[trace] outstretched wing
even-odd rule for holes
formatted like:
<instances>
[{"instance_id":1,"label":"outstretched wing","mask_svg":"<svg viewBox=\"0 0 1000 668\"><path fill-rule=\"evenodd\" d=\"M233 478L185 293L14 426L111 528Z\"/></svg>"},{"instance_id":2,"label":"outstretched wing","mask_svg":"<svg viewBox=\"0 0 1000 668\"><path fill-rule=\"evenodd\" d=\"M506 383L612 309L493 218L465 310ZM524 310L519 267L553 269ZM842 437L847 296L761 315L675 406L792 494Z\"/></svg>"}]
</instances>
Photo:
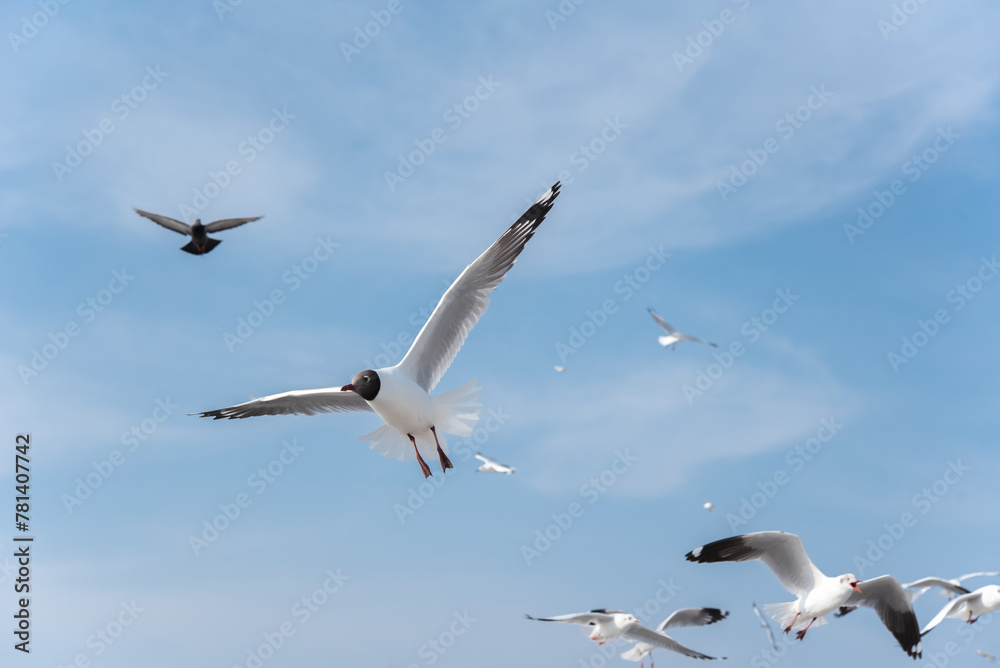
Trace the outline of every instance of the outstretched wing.
<instances>
[{"instance_id":1,"label":"outstretched wing","mask_svg":"<svg viewBox=\"0 0 1000 668\"><path fill-rule=\"evenodd\" d=\"M714 657L706 655L691 649L681 644L668 636L661 634L638 624L629 625L623 634L628 639L635 641L646 643L655 647L661 648L676 652L692 658L699 659L715 660L723 657Z\"/></svg>"},{"instance_id":2,"label":"outstretched wing","mask_svg":"<svg viewBox=\"0 0 1000 668\"><path fill-rule=\"evenodd\" d=\"M824 577L822 573L811 561L799 537L794 534L782 532L766 531L737 536L716 541L695 549L686 555L686 560L701 563L711 563L723 561L737 561L760 560L772 570L785 588L797 596L802 596L812 590L816 581Z\"/></svg>"},{"instance_id":3,"label":"outstretched wing","mask_svg":"<svg viewBox=\"0 0 1000 668\"><path fill-rule=\"evenodd\" d=\"M454 359L468 335L487 308L490 296L496 289L552 206L561 189L558 181L518 219L507 231L478 258L466 268L445 293L398 367L429 393L434 388Z\"/></svg>"},{"instance_id":4,"label":"outstretched wing","mask_svg":"<svg viewBox=\"0 0 1000 668\"><path fill-rule=\"evenodd\" d=\"M956 595L960 595L970 593L968 589L951 581L945 579L934 577L926 577L903 585L906 589L911 590L911 600L915 600L929 589L934 587L938 587L945 591Z\"/></svg>"},{"instance_id":5,"label":"outstretched wing","mask_svg":"<svg viewBox=\"0 0 1000 668\"><path fill-rule=\"evenodd\" d=\"M671 325L660 316L649 306L648 311L654 320L669 334L674 334L676 331Z\"/></svg>"},{"instance_id":6,"label":"outstretched wing","mask_svg":"<svg viewBox=\"0 0 1000 668\"><path fill-rule=\"evenodd\" d=\"M223 219L211 222L205 226L206 233L211 233L233 228L251 222L261 219L262 215L258 217Z\"/></svg>"},{"instance_id":7,"label":"outstretched wing","mask_svg":"<svg viewBox=\"0 0 1000 668\"><path fill-rule=\"evenodd\" d=\"M690 335L684 334L679 334L679 339L695 342L699 342L707 344L713 347L718 348L718 344L705 340L701 338Z\"/></svg>"},{"instance_id":8,"label":"outstretched wing","mask_svg":"<svg viewBox=\"0 0 1000 668\"><path fill-rule=\"evenodd\" d=\"M151 213L137 209L133 209L140 215L155 222L160 225L166 228L185 235L190 235L191 231L190 226L182 222L162 215Z\"/></svg>"},{"instance_id":9,"label":"outstretched wing","mask_svg":"<svg viewBox=\"0 0 1000 668\"><path fill-rule=\"evenodd\" d=\"M674 612L665 619L655 630L661 634L671 627L698 626L709 625L726 618L730 612L714 608L684 608Z\"/></svg>"},{"instance_id":10,"label":"outstretched wing","mask_svg":"<svg viewBox=\"0 0 1000 668\"><path fill-rule=\"evenodd\" d=\"M580 625L595 625L604 622L610 621L614 618L608 614L593 612L585 613L574 613L546 618L537 618L530 615L525 615L527 619L538 621L568 623Z\"/></svg>"},{"instance_id":11,"label":"outstretched wing","mask_svg":"<svg viewBox=\"0 0 1000 668\"><path fill-rule=\"evenodd\" d=\"M211 417L215 419L238 419L264 415L297 414L313 415L318 413L371 412L372 408L368 404L359 394L349 391L345 392L337 388L292 391L268 396L226 408L196 413L201 417Z\"/></svg>"},{"instance_id":12,"label":"outstretched wing","mask_svg":"<svg viewBox=\"0 0 1000 668\"><path fill-rule=\"evenodd\" d=\"M864 606L874 609L882 622L890 631L907 654L915 659L921 657L921 634L917 620L912 608L909 592L894 578L887 575L863 581L858 585L860 592L854 591L844 605L850 607Z\"/></svg>"}]
</instances>

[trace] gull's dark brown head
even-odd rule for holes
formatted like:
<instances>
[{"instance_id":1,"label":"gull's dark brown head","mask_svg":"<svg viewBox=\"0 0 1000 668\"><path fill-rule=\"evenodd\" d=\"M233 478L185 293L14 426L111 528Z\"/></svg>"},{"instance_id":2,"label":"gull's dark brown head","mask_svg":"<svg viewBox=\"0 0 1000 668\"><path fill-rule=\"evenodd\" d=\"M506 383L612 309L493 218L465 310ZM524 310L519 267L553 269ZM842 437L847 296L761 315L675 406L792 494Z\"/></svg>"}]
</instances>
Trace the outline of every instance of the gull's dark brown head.
<instances>
[{"instance_id":1,"label":"gull's dark brown head","mask_svg":"<svg viewBox=\"0 0 1000 668\"><path fill-rule=\"evenodd\" d=\"M367 401L371 401L375 399L380 389L380 379L376 371L372 370L366 370L359 373L355 376L350 384L345 385L340 389L343 391L351 391L355 392Z\"/></svg>"}]
</instances>

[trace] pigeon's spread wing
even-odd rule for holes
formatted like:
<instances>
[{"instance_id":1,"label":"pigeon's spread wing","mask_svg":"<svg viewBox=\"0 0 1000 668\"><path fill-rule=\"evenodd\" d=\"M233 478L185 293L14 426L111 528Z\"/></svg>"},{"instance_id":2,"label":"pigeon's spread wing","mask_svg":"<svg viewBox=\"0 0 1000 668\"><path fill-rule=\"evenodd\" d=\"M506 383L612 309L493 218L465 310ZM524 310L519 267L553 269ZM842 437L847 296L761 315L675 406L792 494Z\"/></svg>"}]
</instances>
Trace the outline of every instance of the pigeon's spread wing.
<instances>
[{"instance_id":1,"label":"pigeon's spread wing","mask_svg":"<svg viewBox=\"0 0 1000 668\"><path fill-rule=\"evenodd\" d=\"M909 594L895 578L885 575L868 580L863 580L858 586L861 592L854 591L846 602L845 606L862 606L872 608L876 611L880 619L893 635L907 654L915 659L921 657L921 633L910 600Z\"/></svg>"},{"instance_id":2,"label":"pigeon's spread wing","mask_svg":"<svg viewBox=\"0 0 1000 668\"><path fill-rule=\"evenodd\" d=\"M691 649L683 645L669 637L637 624L631 624L623 634L626 638L634 641L646 643L652 646L676 652L692 658L713 660L719 658L706 655Z\"/></svg>"},{"instance_id":3,"label":"pigeon's spread wing","mask_svg":"<svg viewBox=\"0 0 1000 668\"><path fill-rule=\"evenodd\" d=\"M153 221L166 228L185 235L190 235L192 229L188 225L180 221L161 215L147 212L139 209L135 209L136 213Z\"/></svg>"},{"instance_id":4,"label":"pigeon's spread wing","mask_svg":"<svg viewBox=\"0 0 1000 668\"><path fill-rule=\"evenodd\" d=\"M809 558L798 535L782 532L768 531L748 534L720 540L695 549L686 555L687 560L702 563L711 563L723 561L737 561L760 560L772 570L779 579L784 587L797 596L801 596L812 590L816 581L824 576Z\"/></svg>"},{"instance_id":5,"label":"pigeon's spread wing","mask_svg":"<svg viewBox=\"0 0 1000 668\"><path fill-rule=\"evenodd\" d=\"M660 316L651 308L648 308L648 311L654 320L669 334L674 334L676 330L666 321Z\"/></svg>"},{"instance_id":6,"label":"pigeon's spread wing","mask_svg":"<svg viewBox=\"0 0 1000 668\"><path fill-rule=\"evenodd\" d=\"M673 627L696 626L702 626L712 624L726 618L729 612L714 608L685 608L676 611L669 616L657 627L656 631L662 633L668 629Z\"/></svg>"},{"instance_id":7,"label":"pigeon's spread wing","mask_svg":"<svg viewBox=\"0 0 1000 668\"><path fill-rule=\"evenodd\" d=\"M535 203L493 244L478 258L468 266L444 294L398 367L428 392L434 388L454 359L468 335L487 308L492 294L515 262L518 256L552 207L561 187L557 182Z\"/></svg>"},{"instance_id":8,"label":"pigeon's spread wing","mask_svg":"<svg viewBox=\"0 0 1000 668\"><path fill-rule=\"evenodd\" d=\"M237 419L264 415L297 414L313 415L318 413L371 412L371 408L365 400L353 391L344 392L337 388L292 391L259 398L231 407L198 413L202 417L211 417L215 419Z\"/></svg>"},{"instance_id":9,"label":"pigeon's spread wing","mask_svg":"<svg viewBox=\"0 0 1000 668\"><path fill-rule=\"evenodd\" d=\"M205 226L206 233L212 233L237 227L246 223L256 221L262 218L262 216L258 217L242 218L223 219L211 222Z\"/></svg>"}]
</instances>

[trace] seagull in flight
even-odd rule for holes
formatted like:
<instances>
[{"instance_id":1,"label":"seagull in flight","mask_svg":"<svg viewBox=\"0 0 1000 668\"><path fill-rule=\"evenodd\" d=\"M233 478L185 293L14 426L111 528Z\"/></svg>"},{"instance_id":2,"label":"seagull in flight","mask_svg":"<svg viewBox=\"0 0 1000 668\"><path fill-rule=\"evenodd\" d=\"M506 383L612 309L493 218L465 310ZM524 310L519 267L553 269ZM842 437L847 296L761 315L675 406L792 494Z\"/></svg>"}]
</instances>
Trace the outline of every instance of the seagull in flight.
<instances>
[{"instance_id":1,"label":"seagull in flight","mask_svg":"<svg viewBox=\"0 0 1000 668\"><path fill-rule=\"evenodd\" d=\"M936 587L941 589L941 595L949 599L959 595L967 594L971 591L960 584L965 580L978 577L989 577L1000 576L1000 572L977 572L959 576L953 579L949 579L934 577L925 577L912 582L903 584L903 587L909 591L911 603L915 602L919 597L931 589ZM854 607L842 606L839 611L835 613L835 617L842 617L854 610Z\"/></svg>"},{"instance_id":2,"label":"seagull in flight","mask_svg":"<svg viewBox=\"0 0 1000 668\"><path fill-rule=\"evenodd\" d=\"M447 455L447 442L441 431L461 437L471 436L482 406L477 400L482 390L472 381L453 391L435 396L429 396L458 353L465 340L490 303L490 298L551 208L561 189L558 181L540 198L495 242L460 274L444 294L403 359L396 366L361 371L342 387L291 391L264 397L226 408L201 412L200 417L237 419L263 415L372 411L386 423L358 440L371 441L370 448L387 457L402 461L417 460L424 476L429 477L432 472L423 458L437 456L443 471L453 466Z\"/></svg>"},{"instance_id":3,"label":"seagull in flight","mask_svg":"<svg viewBox=\"0 0 1000 668\"><path fill-rule=\"evenodd\" d=\"M1000 608L1000 585L987 585L967 594L956 597L944 606L938 613L921 631L921 635L925 635L946 618L952 618L961 619L970 624L976 622L979 616L991 613Z\"/></svg>"},{"instance_id":4,"label":"seagull in flight","mask_svg":"<svg viewBox=\"0 0 1000 668\"><path fill-rule=\"evenodd\" d=\"M715 659L689 649L665 635L643 626L634 616L619 610L607 609L599 609L584 613L576 613L547 618L538 618L526 615L528 619L537 621L570 623L587 627L588 637L602 646L609 640L620 637L637 642L647 643L655 648L662 648L681 653L692 658L707 659Z\"/></svg>"},{"instance_id":5,"label":"seagull in flight","mask_svg":"<svg viewBox=\"0 0 1000 668\"><path fill-rule=\"evenodd\" d=\"M487 473L499 473L509 475L515 472L516 468L504 465L495 460L480 454L475 454L476 458L484 463L476 471Z\"/></svg>"},{"instance_id":6,"label":"seagull in flight","mask_svg":"<svg viewBox=\"0 0 1000 668\"><path fill-rule=\"evenodd\" d=\"M787 635L796 626L806 625L797 632L796 638L802 641L810 626L826 624L825 615L843 606L863 606L873 608L907 654L917 660L921 655L920 631L907 592L895 578L886 575L862 582L851 573L833 577L826 576L811 561L799 537L795 534L773 531L764 531L726 538L694 549L685 556L688 561L702 563L759 560L772 570L786 589L797 596L797 600L786 603L764 605L765 609L779 624Z\"/></svg>"},{"instance_id":7,"label":"seagull in flight","mask_svg":"<svg viewBox=\"0 0 1000 668\"><path fill-rule=\"evenodd\" d=\"M700 338L678 332L666 321L651 308L647 308L653 319L667 332L667 335L658 337L658 342L666 348L674 349L676 344L681 341L689 341L705 343L718 349L718 345Z\"/></svg>"},{"instance_id":8,"label":"seagull in flight","mask_svg":"<svg viewBox=\"0 0 1000 668\"><path fill-rule=\"evenodd\" d=\"M671 628L689 626L703 626L712 624L726 618L730 612L714 608L685 608L673 612L654 630L658 633L669 639L665 632ZM658 647L645 641L641 641L629 650L621 654L622 658L633 662L638 661L642 666L646 655L650 655L651 668L655 668L651 652ZM670 648L683 654L697 658L719 659L724 657L707 657L685 647L674 641L676 647Z\"/></svg>"},{"instance_id":9,"label":"seagull in flight","mask_svg":"<svg viewBox=\"0 0 1000 668\"><path fill-rule=\"evenodd\" d=\"M205 255L222 242L220 240L209 238L207 234L229 229L261 219L261 217L222 219L203 225L200 219L196 219L194 225L189 225L183 222L161 215L135 209L138 214L153 221L166 228L191 237L191 241L180 249L195 255Z\"/></svg>"},{"instance_id":10,"label":"seagull in flight","mask_svg":"<svg viewBox=\"0 0 1000 668\"><path fill-rule=\"evenodd\" d=\"M776 642L770 625L764 616L754 602L752 602L752 608L754 613L760 621L762 627L766 632L769 642L773 649L779 649Z\"/></svg>"}]
</instances>

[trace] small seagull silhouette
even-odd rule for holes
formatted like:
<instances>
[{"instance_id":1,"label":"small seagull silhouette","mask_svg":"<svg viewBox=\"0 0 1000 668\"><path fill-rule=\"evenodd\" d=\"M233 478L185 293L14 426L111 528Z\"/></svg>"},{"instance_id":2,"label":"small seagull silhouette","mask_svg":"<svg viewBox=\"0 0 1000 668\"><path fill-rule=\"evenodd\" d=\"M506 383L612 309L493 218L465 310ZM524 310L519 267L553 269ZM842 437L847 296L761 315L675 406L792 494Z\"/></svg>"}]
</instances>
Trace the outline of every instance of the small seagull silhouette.
<instances>
[{"instance_id":1,"label":"small seagull silhouette","mask_svg":"<svg viewBox=\"0 0 1000 668\"><path fill-rule=\"evenodd\" d=\"M191 241L180 249L192 254L199 255L208 253L222 241L210 238L206 234L237 227L246 223L258 220L263 217L222 219L203 225L200 219L196 219L193 226L168 217L135 209L138 214L153 221L166 228L191 237Z\"/></svg>"}]
</instances>

